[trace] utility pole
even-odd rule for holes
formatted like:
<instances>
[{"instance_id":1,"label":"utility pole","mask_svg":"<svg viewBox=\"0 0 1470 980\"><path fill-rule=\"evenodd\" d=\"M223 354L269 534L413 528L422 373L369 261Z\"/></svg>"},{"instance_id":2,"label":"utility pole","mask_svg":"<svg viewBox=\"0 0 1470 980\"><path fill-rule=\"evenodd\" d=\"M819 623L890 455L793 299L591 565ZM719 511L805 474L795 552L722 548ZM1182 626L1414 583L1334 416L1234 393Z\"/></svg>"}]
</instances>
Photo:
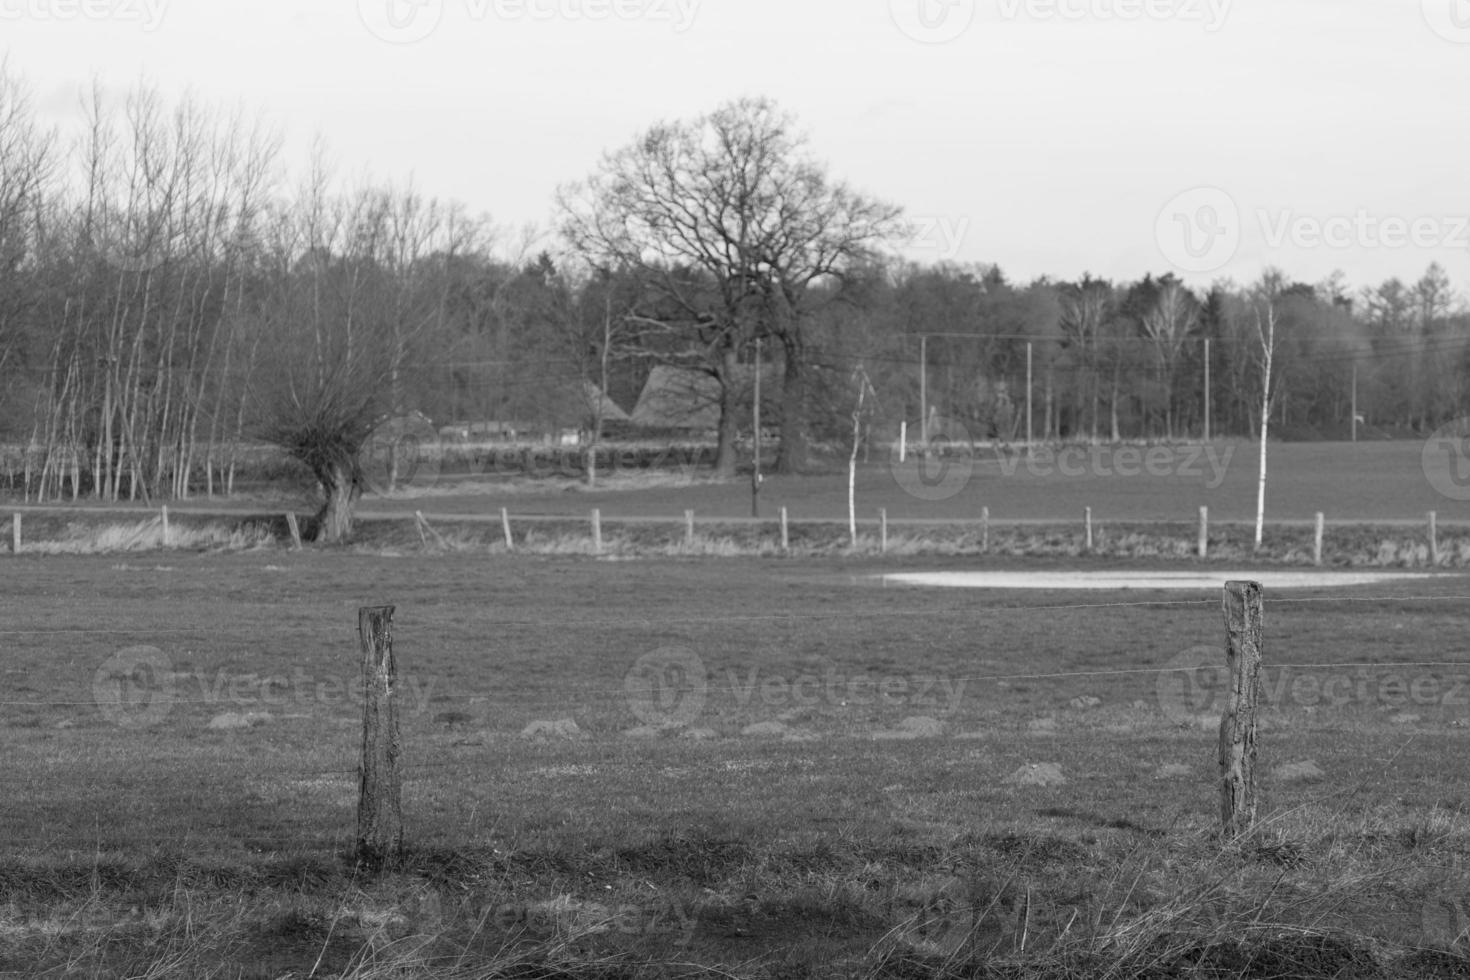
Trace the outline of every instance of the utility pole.
<instances>
[{"instance_id":1,"label":"utility pole","mask_svg":"<svg viewBox=\"0 0 1470 980\"><path fill-rule=\"evenodd\" d=\"M1210 442L1211 434L1211 384L1210 361L1210 338L1204 338L1203 360L1204 364L1204 404L1203 439L1205 443Z\"/></svg>"},{"instance_id":2,"label":"utility pole","mask_svg":"<svg viewBox=\"0 0 1470 980\"><path fill-rule=\"evenodd\" d=\"M921 442L927 453L928 443L928 434L927 427L928 419L927 396L927 336L921 334L920 396L921 404Z\"/></svg>"},{"instance_id":3,"label":"utility pole","mask_svg":"<svg viewBox=\"0 0 1470 980\"><path fill-rule=\"evenodd\" d=\"M1356 444L1357 438L1357 427L1359 416L1357 410L1357 366L1355 362L1352 369L1351 402L1350 408L1352 420L1351 424L1352 442Z\"/></svg>"},{"instance_id":4,"label":"utility pole","mask_svg":"<svg viewBox=\"0 0 1470 980\"><path fill-rule=\"evenodd\" d=\"M761 339L756 337L755 346L753 413L753 464L751 490L752 496L752 517L759 517L758 496L762 480L761 469L761 426L760 419L761 397Z\"/></svg>"},{"instance_id":5,"label":"utility pole","mask_svg":"<svg viewBox=\"0 0 1470 980\"><path fill-rule=\"evenodd\" d=\"M1033 433L1032 403L1033 385L1033 345L1029 340L1026 345L1026 438L1028 459L1032 451Z\"/></svg>"}]
</instances>

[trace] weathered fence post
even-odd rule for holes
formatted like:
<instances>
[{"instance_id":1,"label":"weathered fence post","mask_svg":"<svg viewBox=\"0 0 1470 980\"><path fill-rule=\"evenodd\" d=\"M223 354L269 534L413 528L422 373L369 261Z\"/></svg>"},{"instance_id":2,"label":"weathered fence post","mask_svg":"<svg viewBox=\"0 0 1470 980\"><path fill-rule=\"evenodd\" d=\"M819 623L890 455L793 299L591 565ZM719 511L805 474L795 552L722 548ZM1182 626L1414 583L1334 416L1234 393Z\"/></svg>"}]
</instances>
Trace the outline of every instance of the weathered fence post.
<instances>
[{"instance_id":1,"label":"weathered fence post","mask_svg":"<svg viewBox=\"0 0 1470 980\"><path fill-rule=\"evenodd\" d=\"M1087 507L1084 514L1085 530L1085 551L1090 553L1093 549L1093 532L1092 509Z\"/></svg>"},{"instance_id":2,"label":"weathered fence post","mask_svg":"<svg viewBox=\"0 0 1470 980\"><path fill-rule=\"evenodd\" d=\"M363 658L364 720L360 791L358 809L357 858L370 871L377 871L396 860L402 851L401 776L399 767L400 738L395 699L396 667L392 651L392 620L395 606L359 608L359 634Z\"/></svg>"},{"instance_id":3,"label":"weathered fence post","mask_svg":"<svg viewBox=\"0 0 1470 980\"><path fill-rule=\"evenodd\" d=\"M1429 511L1427 515L1430 563L1432 567L1438 567L1440 560L1440 555L1437 534L1437 511Z\"/></svg>"},{"instance_id":4,"label":"weathered fence post","mask_svg":"<svg viewBox=\"0 0 1470 980\"><path fill-rule=\"evenodd\" d=\"M504 540L507 551L514 551L514 540L512 532L510 520L507 508L501 507L501 521Z\"/></svg>"},{"instance_id":5,"label":"weathered fence post","mask_svg":"<svg viewBox=\"0 0 1470 980\"><path fill-rule=\"evenodd\" d=\"M161 511L162 546L166 548L168 546L170 538L170 528L168 510L167 505L162 505Z\"/></svg>"},{"instance_id":6,"label":"weathered fence post","mask_svg":"<svg viewBox=\"0 0 1470 980\"><path fill-rule=\"evenodd\" d=\"M1261 655L1263 606L1261 585L1257 582L1231 581L1226 583L1222 602L1227 634L1227 665L1229 673L1227 699L1219 730L1220 800L1223 836L1228 840L1249 830L1254 822L1257 804L1255 783L1256 743L1256 712Z\"/></svg>"},{"instance_id":7,"label":"weathered fence post","mask_svg":"<svg viewBox=\"0 0 1470 980\"><path fill-rule=\"evenodd\" d=\"M1325 529L1325 516L1323 512L1317 512L1315 516L1314 547L1313 551L1314 557L1314 564L1319 566L1322 564Z\"/></svg>"},{"instance_id":8,"label":"weathered fence post","mask_svg":"<svg viewBox=\"0 0 1470 980\"><path fill-rule=\"evenodd\" d=\"M285 515L285 518L292 543L292 550L302 550L303 546L299 524L296 514L288 511Z\"/></svg>"},{"instance_id":9,"label":"weathered fence post","mask_svg":"<svg viewBox=\"0 0 1470 980\"><path fill-rule=\"evenodd\" d=\"M879 514L880 518L880 553L886 554L888 543L888 524L886 508L880 508Z\"/></svg>"},{"instance_id":10,"label":"weathered fence post","mask_svg":"<svg viewBox=\"0 0 1470 980\"><path fill-rule=\"evenodd\" d=\"M686 509L685 514L685 544L687 548L692 548L695 541L695 511Z\"/></svg>"},{"instance_id":11,"label":"weathered fence post","mask_svg":"<svg viewBox=\"0 0 1470 980\"><path fill-rule=\"evenodd\" d=\"M22 516L20 512L14 512L12 518L12 548L13 554L20 554L22 549Z\"/></svg>"},{"instance_id":12,"label":"weathered fence post","mask_svg":"<svg viewBox=\"0 0 1470 980\"><path fill-rule=\"evenodd\" d=\"M603 550L603 543L601 521L600 509L594 508L591 513L591 518L594 553L600 555Z\"/></svg>"},{"instance_id":13,"label":"weathered fence post","mask_svg":"<svg viewBox=\"0 0 1470 980\"><path fill-rule=\"evenodd\" d=\"M1197 549L1197 554L1200 559L1206 559L1208 555L1208 527L1209 523L1208 512L1208 506L1200 506L1199 511L1199 523Z\"/></svg>"},{"instance_id":14,"label":"weathered fence post","mask_svg":"<svg viewBox=\"0 0 1470 980\"><path fill-rule=\"evenodd\" d=\"M902 463L906 461L907 440L906 421L900 421L899 451L899 462Z\"/></svg>"},{"instance_id":15,"label":"weathered fence post","mask_svg":"<svg viewBox=\"0 0 1470 980\"><path fill-rule=\"evenodd\" d=\"M780 522L781 548L784 553L789 551L789 539L788 518L787 509L783 506L780 510Z\"/></svg>"},{"instance_id":16,"label":"weathered fence post","mask_svg":"<svg viewBox=\"0 0 1470 980\"><path fill-rule=\"evenodd\" d=\"M982 553L988 553L989 549L990 533L990 514L988 506L981 507L981 541Z\"/></svg>"}]
</instances>

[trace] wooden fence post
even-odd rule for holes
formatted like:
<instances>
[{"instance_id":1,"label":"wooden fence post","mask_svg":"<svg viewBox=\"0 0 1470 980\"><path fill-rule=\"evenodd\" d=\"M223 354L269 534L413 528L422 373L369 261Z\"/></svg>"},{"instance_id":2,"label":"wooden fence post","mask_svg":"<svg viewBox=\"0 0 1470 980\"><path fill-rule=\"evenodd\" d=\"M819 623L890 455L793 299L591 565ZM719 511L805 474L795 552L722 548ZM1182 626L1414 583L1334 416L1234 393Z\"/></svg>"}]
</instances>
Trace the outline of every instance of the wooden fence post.
<instances>
[{"instance_id":1,"label":"wooden fence post","mask_svg":"<svg viewBox=\"0 0 1470 980\"><path fill-rule=\"evenodd\" d=\"M1084 514L1085 528L1085 551L1090 553L1093 549L1093 532L1092 509L1087 507Z\"/></svg>"},{"instance_id":2,"label":"wooden fence post","mask_svg":"<svg viewBox=\"0 0 1470 980\"><path fill-rule=\"evenodd\" d=\"M359 608L359 634L363 658L364 720L357 836L357 859L372 873L396 861L402 851L401 776L399 764L401 746L395 696L396 666L392 651L392 621L395 606Z\"/></svg>"},{"instance_id":3,"label":"wooden fence post","mask_svg":"<svg viewBox=\"0 0 1470 980\"><path fill-rule=\"evenodd\" d=\"M1432 567L1437 567L1440 562L1440 555L1437 537L1437 511L1429 511L1427 515L1430 563Z\"/></svg>"},{"instance_id":4,"label":"wooden fence post","mask_svg":"<svg viewBox=\"0 0 1470 980\"><path fill-rule=\"evenodd\" d=\"M1315 516L1314 545L1314 564L1320 566L1323 559L1323 550L1325 531L1325 516L1323 512L1317 512Z\"/></svg>"},{"instance_id":5,"label":"wooden fence post","mask_svg":"<svg viewBox=\"0 0 1470 980\"><path fill-rule=\"evenodd\" d=\"M168 546L170 538L170 525L167 505L162 505L161 511L162 546L166 548Z\"/></svg>"},{"instance_id":6,"label":"wooden fence post","mask_svg":"<svg viewBox=\"0 0 1470 980\"><path fill-rule=\"evenodd\" d=\"M1220 801L1223 836L1227 839L1237 837L1250 829L1255 819L1257 804L1255 781L1258 682L1261 658L1263 606L1261 585L1257 582L1231 581L1226 583L1222 602L1227 634L1227 665L1229 672L1227 699L1219 730Z\"/></svg>"},{"instance_id":7,"label":"wooden fence post","mask_svg":"<svg viewBox=\"0 0 1470 980\"><path fill-rule=\"evenodd\" d=\"M288 511L285 515L285 518L292 543L292 550L302 550L303 546L299 523L296 514Z\"/></svg>"},{"instance_id":8,"label":"wooden fence post","mask_svg":"<svg viewBox=\"0 0 1470 980\"><path fill-rule=\"evenodd\" d=\"M603 543L600 510L595 508L591 512L592 533L593 537L594 553L600 555L603 550Z\"/></svg>"},{"instance_id":9,"label":"wooden fence post","mask_svg":"<svg viewBox=\"0 0 1470 980\"><path fill-rule=\"evenodd\" d=\"M1197 554L1200 559L1206 559L1208 555L1208 527L1209 523L1208 512L1208 506L1200 506L1199 511L1199 524L1197 548Z\"/></svg>"},{"instance_id":10,"label":"wooden fence post","mask_svg":"<svg viewBox=\"0 0 1470 980\"><path fill-rule=\"evenodd\" d=\"M695 510L685 510L685 523L686 527L685 544L687 548L692 548L695 541Z\"/></svg>"},{"instance_id":11,"label":"wooden fence post","mask_svg":"<svg viewBox=\"0 0 1470 980\"><path fill-rule=\"evenodd\" d=\"M510 520L507 508L501 507L501 521L504 540L507 551L513 551L515 546Z\"/></svg>"},{"instance_id":12,"label":"wooden fence post","mask_svg":"<svg viewBox=\"0 0 1470 980\"><path fill-rule=\"evenodd\" d=\"M981 511L982 553L988 553L989 549L990 535L990 514L988 506L982 506Z\"/></svg>"},{"instance_id":13,"label":"wooden fence post","mask_svg":"<svg viewBox=\"0 0 1470 980\"><path fill-rule=\"evenodd\" d=\"M20 512L14 512L12 518L12 548L13 554L20 554L22 549L22 516Z\"/></svg>"},{"instance_id":14,"label":"wooden fence post","mask_svg":"<svg viewBox=\"0 0 1470 980\"><path fill-rule=\"evenodd\" d=\"M787 508L783 506L780 510L780 522L781 548L784 553L789 551L789 537Z\"/></svg>"},{"instance_id":15,"label":"wooden fence post","mask_svg":"<svg viewBox=\"0 0 1470 980\"><path fill-rule=\"evenodd\" d=\"M886 553L888 544L888 524L886 508L880 508L880 553Z\"/></svg>"}]
</instances>

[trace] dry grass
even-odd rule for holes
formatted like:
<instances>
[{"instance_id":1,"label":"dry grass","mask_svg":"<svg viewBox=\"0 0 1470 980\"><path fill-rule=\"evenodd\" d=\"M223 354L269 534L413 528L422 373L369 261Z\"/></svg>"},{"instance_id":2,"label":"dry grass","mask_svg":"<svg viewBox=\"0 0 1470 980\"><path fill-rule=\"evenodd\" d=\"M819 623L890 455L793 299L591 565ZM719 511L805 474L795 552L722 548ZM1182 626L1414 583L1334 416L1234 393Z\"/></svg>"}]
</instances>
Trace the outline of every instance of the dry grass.
<instances>
[{"instance_id":1,"label":"dry grass","mask_svg":"<svg viewBox=\"0 0 1470 980\"><path fill-rule=\"evenodd\" d=\"M22 553L44 555L82 555L163 550L206 551L239 551L269 547L275 543L269 528L254 524L228 526L221 524L192 525L171 524L166 542L161 519L153 519L133 523L100 525L72 522L65 527L59 536L48 540L22 542Z\"/></svg>"}]
</instances>

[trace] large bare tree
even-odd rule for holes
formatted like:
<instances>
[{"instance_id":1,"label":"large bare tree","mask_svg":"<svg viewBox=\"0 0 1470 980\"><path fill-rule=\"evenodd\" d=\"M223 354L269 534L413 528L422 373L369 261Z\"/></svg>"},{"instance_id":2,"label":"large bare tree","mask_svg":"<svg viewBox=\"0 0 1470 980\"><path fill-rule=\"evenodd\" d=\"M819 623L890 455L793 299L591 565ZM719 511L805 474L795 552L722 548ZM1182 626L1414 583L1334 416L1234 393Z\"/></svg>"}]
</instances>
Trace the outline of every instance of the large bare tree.
<instances>
[{"instance_id":1,"label":"large bare tree","mask_svg":"<svg viewBox=\"0 0 1470 980\"><path fill-rule=\"evenodd\" d=\"M650 301L635 317L644 325L675 340L660 347L666 360L698 367L715 378L722 388L716 472L733 473L739 386L736 367L756 338L774 337L784 354L779 472L800 468L806 455L806 380L812 365L808 326L814 305L832 301L842 290L828 288L869 263L887 240L901 232L900 208L868 198L833 178L807 154L806 138L771 99L749 98L730 102L694 120L656 125L623 148L607 155L590 178L559 190L560 229L573 249L594 268L610 273L631 271L644 281Z\"/></svg>"}]
</instances>

